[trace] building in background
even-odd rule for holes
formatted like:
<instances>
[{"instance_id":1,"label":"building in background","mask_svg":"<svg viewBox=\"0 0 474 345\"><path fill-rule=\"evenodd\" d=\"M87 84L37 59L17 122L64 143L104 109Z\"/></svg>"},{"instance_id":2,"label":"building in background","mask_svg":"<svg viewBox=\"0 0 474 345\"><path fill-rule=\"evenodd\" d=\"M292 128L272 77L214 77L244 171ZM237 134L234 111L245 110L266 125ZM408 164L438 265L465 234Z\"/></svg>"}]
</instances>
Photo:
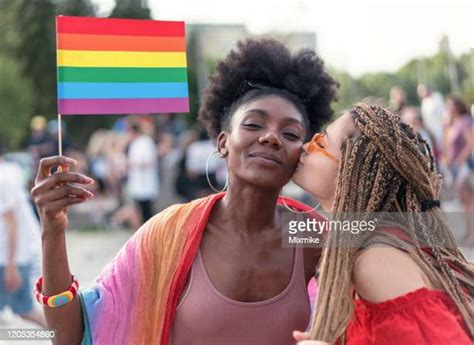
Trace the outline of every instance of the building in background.
<instances>
[{"instance_id":1,"label":"building in background","mask_svg":"<svg viewBox=\"0 0 474 345\"><path fill-rule=\"evenodd\" d=\"M244 25L238 24L190 24L186 26L186 31L188 51L188 64L192 67L196 74L197 94L201 95L207 83L208 78L214 67L216 61L226 56L229 51L234 48L238 41L250 37L263 37L274 38L286 44L292 50L297 50L303 48L307 48L316 49L316 33L312 32L294 32L284 33L270 32L258 36L250 34Z\"/></svg>"}]
</instances>

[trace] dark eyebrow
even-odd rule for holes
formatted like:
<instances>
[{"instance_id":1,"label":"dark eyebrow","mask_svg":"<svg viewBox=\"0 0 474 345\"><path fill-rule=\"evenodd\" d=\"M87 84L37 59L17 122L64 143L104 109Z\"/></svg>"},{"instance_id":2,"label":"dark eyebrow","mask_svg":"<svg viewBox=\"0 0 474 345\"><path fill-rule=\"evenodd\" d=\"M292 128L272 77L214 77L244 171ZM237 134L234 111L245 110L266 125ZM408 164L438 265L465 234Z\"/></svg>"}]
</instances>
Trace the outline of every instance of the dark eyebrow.
<instances>
[{"instance_id":1,"label":"dark eyebrow","mask_svg":"<svg viewBox=\"0 0 474 345\"><path fill-rule=\"evenodd\" d=\"M267 118L269 117L269 114L264 110L256 108L257 109L252 109L248 110L243 114L246 114L252 112L257 114L262 117ZM297 119L290 117L285 118L286 121L291 123L295 123L301 125L304 129L305 127L305 126L303 122Z\"/></svg>"}]
</instances>

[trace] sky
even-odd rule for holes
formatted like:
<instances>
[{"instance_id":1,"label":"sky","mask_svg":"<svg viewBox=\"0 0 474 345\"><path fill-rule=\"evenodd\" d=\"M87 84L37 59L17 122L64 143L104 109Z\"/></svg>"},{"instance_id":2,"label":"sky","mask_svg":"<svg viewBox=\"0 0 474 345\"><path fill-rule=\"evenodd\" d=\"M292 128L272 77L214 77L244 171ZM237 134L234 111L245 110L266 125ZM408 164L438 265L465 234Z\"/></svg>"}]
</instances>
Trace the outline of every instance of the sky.
<instances>
[{"instance_id":1,"label":"sky","mask_svg":"<svg viewBox=\"0 0 474 345\"><path fill-rule=\"evenodd\" d=\"M448 35L453 53L457 56L474 48L474 0L442 0L438 1L416 0L287 0L148 0L154 19L163 20L182 20L189 23L244 24L252 35L266 32L311 31L317 33L317 51L328 65L348 72L355 76L365 73L382 71L393 72L413 58L433 55L437 50L439 41L443 34ZM107 15L113 7L114 0L93 0L99 7L99 14Z\"/></svg>"}]
</instances>

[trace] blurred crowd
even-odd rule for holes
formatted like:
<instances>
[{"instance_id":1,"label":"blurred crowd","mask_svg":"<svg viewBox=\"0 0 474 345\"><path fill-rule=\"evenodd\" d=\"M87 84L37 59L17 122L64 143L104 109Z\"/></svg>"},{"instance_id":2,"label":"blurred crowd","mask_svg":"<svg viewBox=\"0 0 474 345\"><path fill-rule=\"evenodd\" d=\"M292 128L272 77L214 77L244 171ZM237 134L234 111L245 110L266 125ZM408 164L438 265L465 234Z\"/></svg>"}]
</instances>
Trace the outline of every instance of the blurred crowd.
<instances>
[{"instance_id":1,"label":"blurred crowd","mask_svg":"<svg viewBox=\"0 0 474 345\"><path fill-rule=\"evenodd\" d=\"M169 205L179 202L185 202L224 189L227 178L226 162L215 154L215 142L208 137L206 129L197 124L191 125L181 117L168 114L162 114L155 116L141 115L118 117L112 128L99 128L92 134L84 150L79 150L71 145L67 135L68 130L63 122L61 131L63 154L78 160L77 171L91 176L96 182L91 188L96 197L90 202L75 207L74 213L82 207L87 219L92 220L102 229L121 228L136 229L154 214ZM58 154L58 120L47 121L44 116L34 116L31 121L31 134L24 152L7 153L0 143L0 227L8 230L0 233L0 273L6 280L5 288L15 290L19 294L31 292L29 277L40 275L39 244L39 224L36 209L31 203L28 191L34 183L35 170L41 158ZM464 212L465 224L464 245L474 245L474 107L469 108L461 98L455 95L444 95L424 85L418 85L419 106L407 105L405 90L395 85L390 92L390 107L399 114L401 120L412 127L428 144L445 180L441 197L442 201L455 198L460 206L457 212ZM14 313L43 326L44 320L31 303L25 304L26 299L20 295L15 300L20 302L0 300L0 311L5 303L9 304ZM284 193L308 202L308 196L302 192L297 192L290 186ZM14 260L7 255L13 247L13 230L16 230L17 254ZM104 209L101 205L110 205Z\"/></svg>"},{"instance_id":2,"label":"blurred crowd","mask_svg":"<svg viewBox=\"0 0 474 345\"><path fill-rule=\"evenodd\" d=\"M445 96L435 90L431 89L425 85L419 85L417 91L420 101L420 106L406 106L406 93L400 86L394 86L390 92L390 104L393 110L397 111L400 115L401 120L409 125L424 138L431 148L434 157L444 177L444 198L451 192L459 201L462 207L457 212L464 212L465 222L465 243L474 244L474 223L473 219L474 201L474 105L470 110L461 97L453 94Z\"/></svg>"},{"instance_id":3,"label":"blurred crowd","mask_svg":"<svg viewBox=\"0 0 474 345\"><path fill-rule=\"evenodd\" d=\"M74 149L69 142L66 128L63 120L62 133L63 154L76 159L79 163L76 169L92 177L96 182L92 190L96 195L96 199L114 199L113 208L103 215L102 223L115 227L137 228L159 210L175 202L184 202L207 195L213 192L207 180L216 188L222 189L226 171L224 161L217 156L210 157L215 150L215 143L207 136L207 131L198 124L190 126L181 118L168 114L163 114L156 116L140 115L121 117L109 128L98 128L90 137L84 151ZM41 158L58 154L57 120L47 122L43 116L35 116L31 121L31 136L28 142L28 151L33 167L37 166Z\"/></svg>"},{"instance_id":4,"label":"blurred crowd","mask_svg":"<svg viewBox=\"0 0 474 345\"><path fill-rule=\"evenodd\" d=\"M215 150L215 144L207 135L206 130L197 124L191 125L182 117L166 114L153 116L141 115L118 117L112 128L99 128L92 134L84 150L74 149L68 139L68 131L63 120L62 137L63 154L72 157L79 162L77 169L95 179L94 191L97 200L109 199L114 201L100 219L102 226L136 228L156 212L173 203L188 201L222 189L225 184L227 171L223 160L217 155L212 155ZM456 95L444 95L424 85L419 85L417 90L419 98L419 106L407 105L406 92L399 86L394 86L389 93L390 107L400 115L402 121L408 124L425 139L431 148L435 160L445 178L444 192L446 197L457 197L463 209L458 211L474 212L474 140L473 117L466 103ZM27 146L27 153L10 155L10 160L27 161L31 171L25 172L31 183L40 158L58 154L58 120L47 121L43 116L35 116L31 121L31 133ZM467 229L472 229L474 225L466 218ZM470 231L468 236L470 241L474 241L474 231ZM291 195L307 201L304 195Z\"/></svg>"}]
</instances>

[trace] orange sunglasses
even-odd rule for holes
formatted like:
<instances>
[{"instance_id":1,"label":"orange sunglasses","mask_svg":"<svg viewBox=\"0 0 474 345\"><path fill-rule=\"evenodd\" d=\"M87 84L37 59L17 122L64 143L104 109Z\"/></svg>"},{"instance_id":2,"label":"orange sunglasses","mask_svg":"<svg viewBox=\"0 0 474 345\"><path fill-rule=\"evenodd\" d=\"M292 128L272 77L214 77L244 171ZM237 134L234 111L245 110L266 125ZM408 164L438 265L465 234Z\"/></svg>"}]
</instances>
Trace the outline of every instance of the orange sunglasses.
<instances>
[{"instance_id":1,"label":"orange sunglasses","mask_svg":"<svg viewBox=\"0 0 474 345\"><path fill-rule=\"evenodd\" d=\"M308 144L307 151L308 154L315 152L319 152L326 156L327 157L336 161L339 162L339 159L338 159L326 150L322 145L322 141L325 136L325 134L321 133L316 133Z\"/></svg>"}]
</instances>

